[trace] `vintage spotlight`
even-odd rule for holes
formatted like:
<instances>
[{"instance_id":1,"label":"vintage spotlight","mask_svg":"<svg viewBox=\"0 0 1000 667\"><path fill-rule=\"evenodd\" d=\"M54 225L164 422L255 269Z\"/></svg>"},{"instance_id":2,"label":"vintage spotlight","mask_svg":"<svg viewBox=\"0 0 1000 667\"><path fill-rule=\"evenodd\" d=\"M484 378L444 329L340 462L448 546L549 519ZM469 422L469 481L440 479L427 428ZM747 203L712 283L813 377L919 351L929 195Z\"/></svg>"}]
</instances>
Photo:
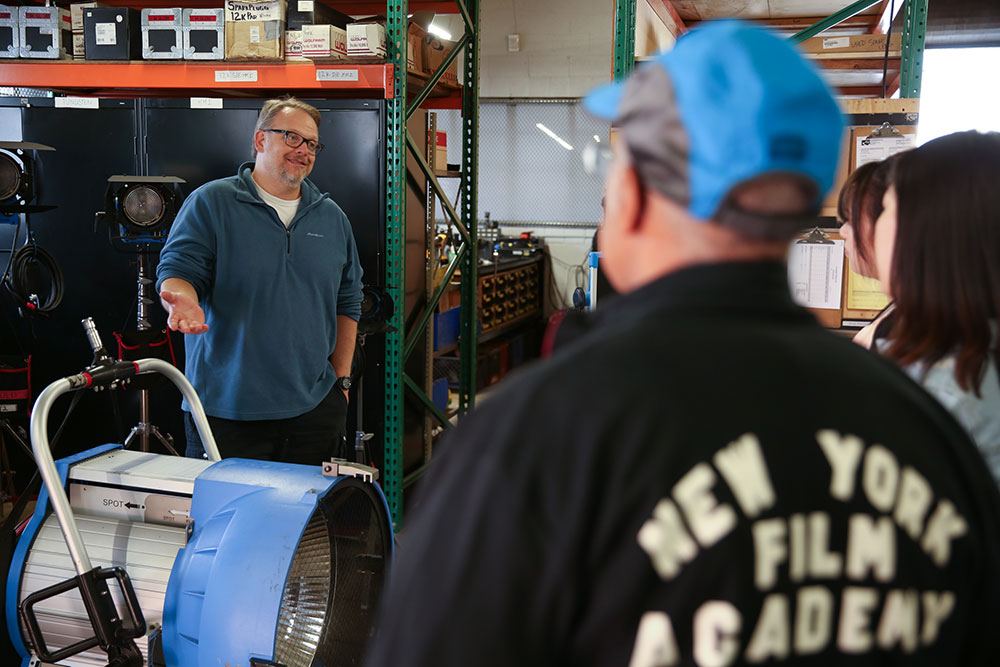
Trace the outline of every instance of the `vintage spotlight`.
<instances>
[{"instance_id":1,"label":"vintage spotlight","mask_svg":"<svg viewBox=\"0 0 1000 667\"><path fill-rule=\"evenodd\" d=\"M241 459L221 460L196 394L179 370L164 361L115 362L108 359L104 365L53 383L37 399L31 424L32 444L45 485L33 515L17 542L6 582L6 616L9 639L22 667L39 661L69 667L104 665L291 667L358 665L374 627L377 604L392 556L393 540L388 508L369 468L336 460L310 466ZM118 445L105 445L53 462L45 426L52 403L61 394L102 383L111 384L142 371L158 371L174 381L188 401L212 461L125 450ZM97 622L87 609L102 601L101 587L110 591L116 605ZM131 655L130 661L113 662L111 655Z\"/></svg>"},{"instance_id":2,"label":"vintage spotlight","mask_svg":"<svg viewBox=\"0 0 1000 667\"><path fill-rule=\"evenodd\" d=\"M109 224L109 232L113 245L122 249L140 251L154 250L166 242L168 232L183 199L178 186L186 181L177 177L162 176L114 175L109 178L104 211L96 215Z\"/></svg>"},{"instance_id":3,"label":"vintage spotlight","mask_svg":"<svg viewBox=\"0 0 1000 667\"><path fill-rule=\"evenodd\" d=\"M29 142L0 142L0 214L11 215L19 213L28 213L49 210L53 206L30 205L36 194L36 178L35 151L56 149L45 145Z\"/></svg>"}]
</instances>

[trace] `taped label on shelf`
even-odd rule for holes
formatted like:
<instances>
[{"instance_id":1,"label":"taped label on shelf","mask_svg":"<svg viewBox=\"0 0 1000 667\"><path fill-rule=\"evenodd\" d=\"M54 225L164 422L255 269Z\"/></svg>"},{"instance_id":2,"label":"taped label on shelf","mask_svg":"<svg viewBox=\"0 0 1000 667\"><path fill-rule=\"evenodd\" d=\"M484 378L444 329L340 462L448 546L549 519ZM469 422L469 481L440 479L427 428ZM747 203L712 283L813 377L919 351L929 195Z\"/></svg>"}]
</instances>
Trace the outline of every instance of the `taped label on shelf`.
<instances>
[{"instance_id":1,"label":"taped label on shelf","mask_svg":"<svg viewBox=\"0 0 1000 667\"><path fill-rule=\"evenodd\" d=\"M223 100L219 98L192 97L190 100L190 109L223 109Z\"/></svg>"},{"instance_id":2,"label":"taped label on shelf","mask_svg":"<svg viewBox=\"0 0 1000 667\"><path fill-rule=\"evenodd\" d=\"M835 37L833 38L823 38L823 49L831 49L846 48L851 45L851 37Z\"/></svg>"},{"instance_id":3,"label":"taped label on shelf","mask_svg":"<svg viewBox=\"0 0 1000 667\"><path fill-rule=\"evenodd\" d=\"M54 97L54 106L57 108L99 109L99 98L79 97L68 96L66 97Z\"/></svg>"},{"instance_id":4,"label":"taped label on shelf","mask_svg":"<svg viewBox=\"0 0 1000 667\"><path fill-rule=\"evenodd\" d=\"M297 11L303 13L314 12L314 0L298 0L297 5Z\"/></svg>"},{"instance_id":5,"label":"taped label on shelf","mask_svg":"<svg viewBox=\"0 0 1000 667\"><path fill-rule=\"evenodd\" d=\"M316 81L346 81L355 82L359 81L359 71L356 69L316 69Z\"/></svg>"},{"instance_id":6,"label":"taped label on shelf","mask_svg":"<svg viewBox=\"0 0 1000 667\"><path fill-rule=\"evenodd\" d=\"M215 82L255 82L259 79L257 70L215 70Z\"/></svg>"}]
</instances>

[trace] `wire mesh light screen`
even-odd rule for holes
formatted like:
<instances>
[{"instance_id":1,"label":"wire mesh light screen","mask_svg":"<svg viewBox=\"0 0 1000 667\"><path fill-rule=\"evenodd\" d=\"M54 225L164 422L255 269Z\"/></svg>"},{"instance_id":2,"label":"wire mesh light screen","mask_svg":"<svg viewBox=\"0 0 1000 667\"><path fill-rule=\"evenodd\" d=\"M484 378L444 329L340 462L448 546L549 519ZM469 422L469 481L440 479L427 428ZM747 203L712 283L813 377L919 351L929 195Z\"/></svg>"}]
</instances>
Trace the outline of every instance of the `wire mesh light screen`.
<instances>
[{"instance_id":1,"label":"wire mesh light screen","mask_svg":"<svg viewBox=\"0 0 1000 667\"><path fill-rule=\"evenodd\" d=\"M285 589L279 616L275 654L276 661L289 667L311 667L322 637L333 586L331 544L330 534L326 519L318 510L309 522L293 559Z\"/></svg>"},{"instance_id":2,"label":"wire mesh light screen","mask_svg":"<svg viewBox=\"0 0 1000 667\"><path fill-rule=\"evenodd\" d=\"M361 664L364 652L373 633L378 599L382 589L390 551L391 527L382 502L369 486L353 480L343 480L333 488L309 522L292 563L279 616L275 661L288 667L346 667Z\"/></svg>"},{"instance_id":3,"label":"wire mesh light screen","mask_svg":"<svg viewBox=\"0 0 1000 667\"><path fill-rule=\"evenodd\" d=\"M483 220L487 211L491 220L502 222L560 222L597 223L601 217L601 202L604 185L602 177L587 172L581 157L587 144L599 141L608 145L609 124L586 113L579 100L547 100L481 102L479 110L478 185L478 219ZM461 163L461 114L456 110L437 111L437 129L448 134L448 163ZM458 187L457 180L445 180L444 187L453 200ZM445 220L439 213L438 221Z\"/></svg>"}]
</instances>

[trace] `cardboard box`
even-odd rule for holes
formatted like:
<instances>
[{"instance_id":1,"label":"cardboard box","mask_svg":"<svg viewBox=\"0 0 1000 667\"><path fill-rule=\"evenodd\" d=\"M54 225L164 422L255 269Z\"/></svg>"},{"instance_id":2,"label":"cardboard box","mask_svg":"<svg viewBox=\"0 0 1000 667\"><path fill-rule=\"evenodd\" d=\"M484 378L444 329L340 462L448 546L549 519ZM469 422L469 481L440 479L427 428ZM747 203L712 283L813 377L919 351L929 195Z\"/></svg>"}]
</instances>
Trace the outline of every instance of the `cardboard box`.
<instances>
[{"instance_id":1,"label":"cardboard box","mask_svg":"<svg viewBox=\"0 0 1000 667\"><path fill-rule=\"evenodd\" d=\"M18 7L14 6L0 5L0 58L18 58L20 54L19 45L20 41L18 15Z\"/></svg>"},{"instance_id":2,"label":"cardboard box","mask_svg":"<svg viewBox=\"0 0 1000 667\"><path fill-rule=\"evenodd\" d=\"M384 60L386 56L386 34L384 25L374 22L350 23L347 28L347 52L351 59L361 58L380 59Z\"/></svg>"},{"instance_id":3,"label":"cardboard box","mask_svg":"<svg viewBox=\"0 0 1000 667\"><path fill-rule=\"evenodd\" d=\"M423 40L427 33L420 25L411 22L408 27L408 69L413 72L422 73L426 72L423 55Z\"/></svg>"},{"instance_id":4,"label":"cardboard box","mask_svg":"<svg viewBox=\"0 0 1000 667\"><path fill-rule=\"evenodd\" d=\"M86 60L136 60L141 57L142 45L140 18L139 12L133 9L113 7L84 8L84 31Z\"/></svg>"},{"instance_id":5,"label":"cardboard box","mask_svg":"<svg viewBox=\"0 0 1000 667\"><path fill-rule=\"evenodd\" d=\"M347 60L347 43L346 31L335 26L327 25L305 25L302 30L303 40L302 55L309 59L333 58Z\"/></svg>"},{"instance_id":6,"label":"cardboard box","mask_svg":"<svg viewBox=\"0 0 1000 667\"><path fill-rule=\"evenodd\" d=\"M190 60L222 60L225 55L224 9L198 9L184 8L182 14L183 58Z\"/></svg>"},{"instance_id":7,"label":"cardboard box","mask_svg":"<svg viewBox=\"0 0 1000 667\"><path fill-rule=\"evenodd\" d=\"M317 0L290 0L287 9L286 29L291 30L301 30L306 25L331 25L346 31L346 26L353 21L351 17L336 10Z\"/></svg>"},{"instance_id":8,"label":"cardboard box","mask_svg":"<svg viewBox=\"0 0 1000 667\"><path fill-rule=\"evenodd\" d=\"M99 7L106 7L106 4L98 2L83 2L81 3L75 3L70 5L71 28L73 32L82 34L84 30L83 13L84 9Z\"/></svg>"},{"instance_id":9,"label":"cardboard box","mask_svg":"<svg viewBox=\"0 0 1000 667\"><path fill-rule=\"evenodd\" d=\"M155 9L145 8L141 10L142 54L143 59L183 59L183 23L182 12L181 8Z\"/></svg>"},{"instance_id":10,"label":"cardboard box","mask_svg":"<svg viewBox=\"0 0 1000 667\"><path fill-rule=\"evenodd\" d=\"M303 30L285 30L285 45L284 50L286 62L307 62L310 60L302 56L303 40Z\"/></svg>"},{"instance_id":11,"label":"cardboard box","mask_svg":"<svg viewBox=\"0 0 1000 667\"><path fill-rule=\"evenodd\" d=\"M445 40L428 32L423 39L423 64L426 72L430 74L434 73L454 47L456 42ZM457 58L440 79L443 81L458 85L457 68Z\"/></svg>"},{"instance_id":12,"label":"cardboard box","mask_svg":"<svg viewBox=\"0 0 1000 667\"><path fill-rule=\"evenodd\" d=\"M72 35L72 55L73 59L85 59L85 36L83 32L74 32Z\"/></svg>"},{"instance_id":13,"label":"cardboard box","mask_svg":"<svg viewBox=\"0 0 1000 667\"><path fill-rule=\"evenodd\" d=\"M886 44L886 36L878 34L864 34L862 35L854 35L831 37L818 36L804 40L799 46L802 50L819 58L841 56L847 54L854 57L862 54L881 57L884 55ZM901 35L896 33L891 36L889 44L890 54L894 52L898 55L901 49Z\"/></svg>"},{"instance_id":14,"label":"cardboard box","mask_svg":"<svg viewBox=\"0 0 1000 667\"><path fill-rule=\"evenodd\" d=\"M225 51L227 60L272 60L284 58L284 41L286 6L285 0L276 0L269 2L240 2L236 0L226 0L225 9Z\"/></svg>"},{"instance_id":15,"label":"cardboard box","mask_svg":"<svg viewBox=\"0 0 1000 667\"><path fill-rule=\"evenodd\" d=\"M444 171L448 170L447 163L448 154L447 149L447 136L445 132L441 131L436 131L434 162L433 166L436 171Z\"/></svg>"},{"instance_id":16,"label":"cardboard box","mask_svg":"<svg viewBox=\"0 0 1000 667\"><path fill-rule=\"evenodd\" d=\"M69 50L72 44L71 18L68 10L56 7L22 7L18 8L19 45L21 58L62 59L70 58Z\"/></svg>"}]
</instances>

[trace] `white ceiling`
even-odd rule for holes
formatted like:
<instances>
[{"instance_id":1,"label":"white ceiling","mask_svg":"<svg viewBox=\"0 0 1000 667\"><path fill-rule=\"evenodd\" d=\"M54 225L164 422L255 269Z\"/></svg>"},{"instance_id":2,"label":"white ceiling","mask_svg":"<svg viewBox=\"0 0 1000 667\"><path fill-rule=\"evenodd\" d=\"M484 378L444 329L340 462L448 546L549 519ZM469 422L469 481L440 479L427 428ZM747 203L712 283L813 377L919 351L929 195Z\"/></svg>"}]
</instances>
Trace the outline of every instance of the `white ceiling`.
<instances>
[{"instance_id":1,"label":"white ceiling","mask_svg":"<svg viewBox=\"0 0 1000 667\"><path fill-rule=\"evenodd\" d=\"M771 18L824 17L839 11L850 4L850 0L673 0L673 4L683 20L699 20L732 17L766 19ZM879 9L878 3L862 14L875 14Z\"/></svg>"}]
</instances>

